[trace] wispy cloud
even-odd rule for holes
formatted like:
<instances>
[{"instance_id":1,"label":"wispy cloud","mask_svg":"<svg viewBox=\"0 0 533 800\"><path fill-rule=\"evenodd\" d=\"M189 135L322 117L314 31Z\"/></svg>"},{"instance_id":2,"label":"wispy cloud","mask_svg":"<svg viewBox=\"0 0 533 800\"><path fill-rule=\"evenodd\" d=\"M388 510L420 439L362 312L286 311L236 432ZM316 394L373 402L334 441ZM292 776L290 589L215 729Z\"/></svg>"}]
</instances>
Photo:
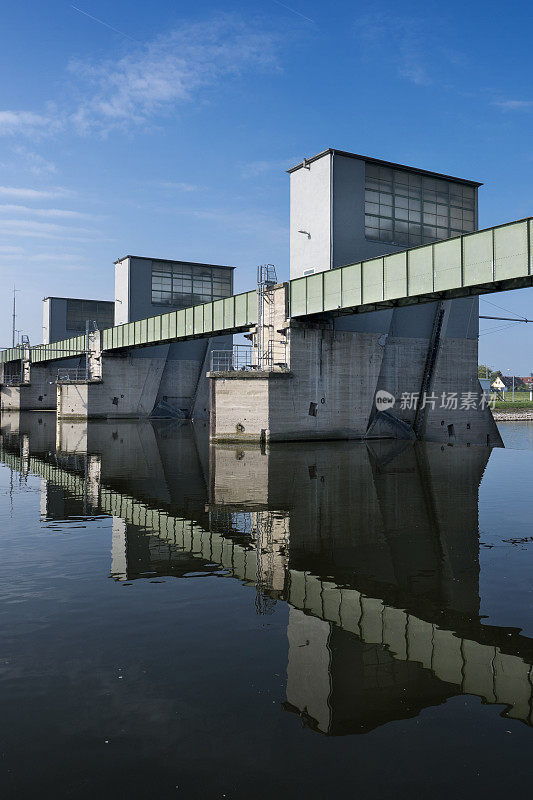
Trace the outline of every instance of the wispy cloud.
<instances>
[{"instance_id":1,"label":"wispy cloud","mask_svg":"<svg viewBox=\"0 0 533 800\"><path fill-rule=\"evenodd\" d=\"M463 63L463 55L443 47L440 41L435 41L435 21L430 28L427 18L396 16L383 12L365 14L356 20L354 28L355 34L362 45L367 56L376 57L394 64L398 75L418 86L429 86L436 82L434 71L439 60L447 65Z\"/></svg>"},{"instance_id":2,"label":"wispy cloud","mask_svg":"<svg viewBox=\"0 0 533 800\"><path fill-rule=\"evenodd\" d=\"M4 186L0 186L0 198L9 198L21 200L38 200L71 197L73 192L63 187L57 187L46 189L38 189L22 187Z\"/></svg>"},{"instance_id":3,"label":"wispy cloud","mask_svg":"<svg viewBox=\"0 0 533 800\"><path fill-rule=\"evenodd\" d=\"M90 217L89 214L73 210L52 208L37 208L29 206L16 204L0 204L0 213L3 214L9 213L22 214L33 216L49 218L82 219Z\"/></svg>"},{"instance_id":4,"label":"wispy cloud","mask_svg":"<svg viewBox=\"0 0 533 800\"><path fill-rule=\"evenodd\" d=\"M199 191L201 187L195 184L185 182L163 181L158 181L154 182L151 182L151 185L163 189L173 192L174 191L190 193Z\"/></svg>"},{"instance_id":5,"label":"wispy cloud","mask_svg":"<svg viewBox=\"0 0 533 800\"><path fill-rule=\"evenodd\" d=\"M196 23L186 23L143 44L134 40L125 55L95 62L84 60L71 61L66 67L70 76L60 108L48 103L44 111L24 110L0 110L0 134L33 137L75 130L79 133L97 132L105 134L116 128L128 129L132 126L152 124L158 116L176 112L179 107L199 98L203 91L253 71L279 70L277 53L283 34L269 32L263 23L254 24L229 13ZM127 35L75 6L76 11L123 35Z\"/></svg>"},{"instance_id":6,"label":"wispy cloud","mask_svg":"<svg viewBox=\"0 0 533 800\"><path fill-rule=\"evenodd\" d=\"M45 115L31 111L0 110L0 135L10 135L22 133L26 135L32 133L37 133L41 134L46 131L57 127L57 121L51 116Z\"/></svg>"},{"instance_id":7,"label":"wispy cloud","mask_svg":"<svg viewBox=\"0 0 533 800\"><path fill-rule=\"evenodd\" d=\"M80 240L80 235L84 241L88 235L94 237L95 231L91 229L66 226L55 223L43 222L25 219L11 219L0 219L0 234L3 236L28 237L46 239L67 239Z\"/></svg>"},{"instance_id":8,"label":"wispy cloud","mask_svg":"<svg viewBox=\"0 0 533 800\"><path fill-rule=\"evenodd\" d=\"M179 105L193 100L201 90L224 82L249 70L277 69L275 38L261 27L255 27L232 16L224 15L206 23L187 24L144 45L133 49L120 59L112 59L96 64L78 61L70 63L70 72L81 85L85 84L86 99L71 116L72 121L81 132L94 130L107 131L113 128L145 123L156 115L168 113Z\"/></svg>"},{"instance_id":9,"label":"wispy cloud","mask_svg":"<svg viewBox=\"0 0 533 800\"><path fill-rule=\"evenodd\" d=\"M46 159L38 153L23 145L17 145L12 148L12 152L17 156L20 166L28 172L38 176L53 174L57 172L57 168L54 163Z\"/></svg>"},{"instance_id":10,"label":"wispy cloud","mask_svg":"<svg viewBox=\"0 0 533 800\"><path fill-rule=\"evenodd\" d=\"M21 254L25 251L21 246L7 245L0 245L0 254L6 254L10 255Z\"/></svg>"},{"instance_id":11,"label":"wispy cloud","mask_svg":"<svg viewBox=\"0 0 533 800\"><path fill-rule=\"evenodd\" d=\"M497 107L504 111L529 111L533 110L533 100L527 100L508 99L502 100L495 101L491 104Z\"/></svg>"}]
</instances>

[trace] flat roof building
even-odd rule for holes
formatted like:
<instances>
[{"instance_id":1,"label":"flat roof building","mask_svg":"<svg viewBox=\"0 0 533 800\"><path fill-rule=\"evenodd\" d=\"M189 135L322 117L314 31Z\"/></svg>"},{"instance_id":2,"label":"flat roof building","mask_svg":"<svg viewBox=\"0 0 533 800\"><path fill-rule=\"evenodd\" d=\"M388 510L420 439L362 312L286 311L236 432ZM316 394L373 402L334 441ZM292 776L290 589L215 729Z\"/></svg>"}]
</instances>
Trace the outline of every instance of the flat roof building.
<instances>
[{"instance_id":1,"label":"flat roof building","mask_svg":"<svg viewBox=\"0 0 533 800\"><path fill-rule=\"evenodd\" d=\"M114 323L114 312L115 306L112 301L57 297L45 297L43 301L43 311L42 340L45 344L77 336L86 331L86 321L95 322L98 329L112 327Z\"/></svg>"},{"instance_id":2,"label":"flat roof building","mask_svg":"<svg viewBox=\"0 0 533 800\"><path fill-rule=\"evenodd\" d=\"M132 255L127 255L115 261L115 324L121 324L233 295L233 273L234 267L193 262L152 258Z\"/></svg>"},{"instance_id":3,"label":"flat roof building","mask_svg":"<svg viewBox=\"0 0 533 800\"><path fill-rule=\"evenodd\" d=\"M290 176L290 279L454 236L477 229L477 190L482 183L330 148L287 170Z\"/></svg>"}]
</instances>

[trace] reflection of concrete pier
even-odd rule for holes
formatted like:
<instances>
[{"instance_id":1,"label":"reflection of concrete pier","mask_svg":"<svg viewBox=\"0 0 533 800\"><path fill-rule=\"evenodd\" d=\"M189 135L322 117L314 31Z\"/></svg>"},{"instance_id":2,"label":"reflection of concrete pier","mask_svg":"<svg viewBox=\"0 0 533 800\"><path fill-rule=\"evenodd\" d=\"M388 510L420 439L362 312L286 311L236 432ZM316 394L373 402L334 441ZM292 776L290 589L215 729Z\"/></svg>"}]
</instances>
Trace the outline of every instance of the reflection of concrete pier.
<instances>
[{"instance_id":1,"label":"reflection of concrete pier","mask_svg":"<svg viewBox=\"0 0 533 800\"><path fill-rule=\"evenodd\" d=\"M113 516L111 570L116 579L219 571L256 588L259 611L266 612L275 600L290 603L288 630L287 709L301 714L307 724L329 735L358 732L416 713L460 693L480 695L485 701L506 706L506 715L531 724L533 642L516 631L482 624L479 616L478 487L491 451L485 448L465 448L393 442L288 445L265 452L255 446L211 447L209 463L208 430L191 426L116 423L66 424L44 438L35 414L29 422L23 415L1 427L1 458L8 465L43 477L43 510L49 517L98 513Z\"/></svg>"}]
</instances>

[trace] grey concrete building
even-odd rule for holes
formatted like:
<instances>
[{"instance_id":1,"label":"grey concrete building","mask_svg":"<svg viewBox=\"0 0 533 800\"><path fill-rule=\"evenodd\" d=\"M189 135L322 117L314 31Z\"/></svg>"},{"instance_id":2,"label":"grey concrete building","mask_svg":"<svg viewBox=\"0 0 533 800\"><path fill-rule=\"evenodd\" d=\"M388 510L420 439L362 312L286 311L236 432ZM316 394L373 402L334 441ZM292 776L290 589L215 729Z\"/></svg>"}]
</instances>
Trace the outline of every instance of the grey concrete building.
<instances>
[{"instance_id":1,"label":"grey concrete building","mask_svg":"<svg viewBox=\"0 0 533 800\"><path fill-rule=\"evenodd\" d=\"M328 149L288 170L290 178L290 279L390 253L477 230L478 187L481 183L333 149Z\"/></svg>"},{"instance_id":2,"label":"grey concrete building","mask_svg":"<svg viewBox=\"0 0 533 800\"><path fill-rule=\"evenodd\" d=\"M115 262L115 324L130 322L198 304L231 296L233 292L233 266L218 265L126 255ZM147 348L135 352L130 358L154 358L152 373L159 370L161 374L154 413L163 416L175 414L182 417L193 417L197 419L209 419L209 385L206 377L212 350L230 350L232 346L232 336L225 336Z\"/></svg>"},{"instance_id":3,"label":"grey concrete building","mask_svg":"<svg viewBox=\"0 0 533 800\"><path fill-rule=\"evenodd\" d=\"M42 340L44 344L62 340L71 337L78 336L86 331L86 321L95 322L99 330L113 326L114 320L115 304L111 301L57 297L45 297L43 301L43 311Z\"/></svg>"},{"instance_id":4,"label":"grey concrete building","mask_svg":"<svg viewBox=\"0 0 533 800\"><path fill-rule=\"evenodd\" d=\"M285 286L270 290L275 326L264 325L264 335L273 347L285 344L285 372L257 372L245 381L238 375L213 390L216 401L214 439L259 438L278 440L404 436L411 435L435 441L502 444L490 410L478 400L482 393L477 375L479 306L477 296L393 307L367 313L328 316L301 324L287 313L289 300ZM414 248L475 232L478 226L478 182L336 150L330 148L288 170L290 177L290 280L319 273ZM384 394L394 402L385 416L377 407L377 397ZM464 398L475 398L476 409L469 417L465 416Z\"/></svg>"}]
</instances>

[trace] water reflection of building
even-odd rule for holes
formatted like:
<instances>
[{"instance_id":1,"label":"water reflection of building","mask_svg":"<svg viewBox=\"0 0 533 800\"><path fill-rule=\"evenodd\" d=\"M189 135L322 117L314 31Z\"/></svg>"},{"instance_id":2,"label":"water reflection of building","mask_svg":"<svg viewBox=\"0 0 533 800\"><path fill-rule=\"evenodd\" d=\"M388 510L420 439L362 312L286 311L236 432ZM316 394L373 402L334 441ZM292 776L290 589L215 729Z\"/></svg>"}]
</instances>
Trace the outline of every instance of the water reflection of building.
<instances>
[{"instance_id":1,"label":"water reflection of building","mask_svg":"<svg viewBox=\"0 0 533 800\"><path fill-rule=\"evenodd\" d=\"M46 515L107 514L113 517L112 572L116 579L220 571L256 588L258 609L265 613L278 599L289 603L286 709L300 714L308 725L327 734L359 733L393 719L408 717L459 693L471 693L507 707L507 715L531 723L533 642L513 630L481 625L479 617L478 487L490 453L489 449L403 444L394 442L287 445L264 452L257 448L218 447L209 451L206 433L187 424L98 423L61 427L47 453L40 431L35 431L39 449L34 450L31 426L21 420L19 436L14 425L2 429L2 459L43 477Z\"/></svg>"}]
</instances>

